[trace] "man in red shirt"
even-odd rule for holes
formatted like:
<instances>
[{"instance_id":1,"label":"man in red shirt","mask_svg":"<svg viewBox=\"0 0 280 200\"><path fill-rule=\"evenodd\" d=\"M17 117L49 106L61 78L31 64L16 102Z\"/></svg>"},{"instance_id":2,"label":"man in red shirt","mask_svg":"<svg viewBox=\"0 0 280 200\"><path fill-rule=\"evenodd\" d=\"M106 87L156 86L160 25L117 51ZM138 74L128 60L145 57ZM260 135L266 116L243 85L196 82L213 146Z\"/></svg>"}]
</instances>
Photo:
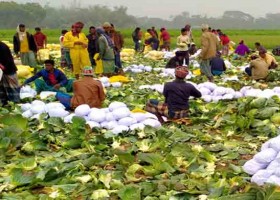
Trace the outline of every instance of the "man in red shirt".
<instances>
[{"instance_id":1,"label":"man in red shirt","mask_svg":"<svg viewBox=\"0 0 280 200\"><path fill-rule=\"evenodd\" d=\"M37 27L35 29L36 33L34 35L34 39L37 46L38 51L39 49L43 49L46 48L47 44L47 39L46 35L41 32L41 28Z\"/></svg>"},{"instance_id":2,"label":"man in red shirt","mask_svg":"<svg viewBox=\"0 0 280 200\"><path fill-rule=\"evenodd\" d=\"M161 34L160 36L160 40L162 40L162 42L163 42L161 46L160 45L161 50L164 49L168 51L170 51L170 35L166 29L165 28L161 28L160 30Z\"/></svg>"}]
</instances>

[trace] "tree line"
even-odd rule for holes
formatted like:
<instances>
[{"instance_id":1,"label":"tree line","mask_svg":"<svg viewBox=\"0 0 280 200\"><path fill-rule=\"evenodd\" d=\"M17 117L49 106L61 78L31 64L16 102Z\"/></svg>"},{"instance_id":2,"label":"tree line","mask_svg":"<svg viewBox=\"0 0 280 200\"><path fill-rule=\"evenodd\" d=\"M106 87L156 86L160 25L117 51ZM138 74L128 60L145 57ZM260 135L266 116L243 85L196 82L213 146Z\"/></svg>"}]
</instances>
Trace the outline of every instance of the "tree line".
<instances>
[{"instance_id":1,"label":"tree line","mask_svg":"<svg viewBox=\"0 0 280 200\"><path fill-rule=\"evenodd\" d=\"M239 11L225 11L222 16L216 18L199 15L190 15L187 11L175 16L171 16L169 20L166 20L158 18L142 17L137 17L127 14L127 7L121 6L112 8L112 9L106 6L94 5L96 6L82 7L72 6L56 8L47 5L43 6L37 3L29 3L21 4L14 2L10 2L0 1L0 28L15 28L19 23L23 23L30 27L39 26L45 28L70 28L73 22L80 21L84 22L88 26L93 25L100 26L104 21L108 21L116 25L120 28L134 28L138 26L145 28L153 26L159 27L176 28L180 28L186 24L190 24L194 27L198 27L203 23L208 23L210 26L223 29L278 29L280 25L280 13L268 13L265 17L259 18L255 18L249 14Z\"/></svg>"}]
</instances>

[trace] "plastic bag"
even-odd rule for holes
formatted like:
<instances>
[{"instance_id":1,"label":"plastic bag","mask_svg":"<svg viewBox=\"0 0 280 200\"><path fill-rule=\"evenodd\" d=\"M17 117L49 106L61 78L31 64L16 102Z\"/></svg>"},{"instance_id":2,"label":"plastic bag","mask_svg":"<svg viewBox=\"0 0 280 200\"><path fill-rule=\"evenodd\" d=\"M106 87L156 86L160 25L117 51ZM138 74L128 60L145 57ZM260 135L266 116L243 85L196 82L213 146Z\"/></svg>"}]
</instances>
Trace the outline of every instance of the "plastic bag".
<instances>
[{"instance_id":1,"label":"plastic bag","mask_svg":"<svg viewBox=\"0 0 280 200\"><path fill-rule=\"evenodd\" d=\"M267 148L269 149L266 149L258 153L254 156L254 158L257 162L262 163L268 164L272 161L274 160L278 153L278 152L271 148Z\"/></svg>"},{"instance_id":2,"label":"plastic bag","mask_svg":"<svg viewBox=\"0 0 280 200\"><path fill-rule=\"evenodd\" d=\"M97 53L94 55L94 59L96 64L95 70L94 68L95 74L99 74L103 73L103 64L101 59L98 60L97 58L99 57L99 53Z\"/></svg>"},{"instance_id":3,"label":"plastic bag","mask_svg":"<svg viewBox=\"0 0 280 200\"><path fill-rule=\"evenodd\" d=\"M268 179L273 173L273 171L271 170L259 170L257 173L252 176L251 181L251 182L255 183L260 186L262 186Z\"/></svg>"}]
</instances>

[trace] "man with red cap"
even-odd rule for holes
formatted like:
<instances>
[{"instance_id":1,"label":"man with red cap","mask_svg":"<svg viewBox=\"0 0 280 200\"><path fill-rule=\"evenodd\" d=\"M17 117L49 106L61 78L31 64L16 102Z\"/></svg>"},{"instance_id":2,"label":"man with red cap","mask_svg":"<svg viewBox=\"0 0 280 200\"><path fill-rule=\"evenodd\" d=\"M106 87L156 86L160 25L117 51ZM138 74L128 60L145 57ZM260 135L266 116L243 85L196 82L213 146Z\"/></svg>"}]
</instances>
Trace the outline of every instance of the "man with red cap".
<instances>
[{"instance_id":1,"label":"man with red cap","mask_svg":"<svg viewBox=\"0 0 280 200\"><path fill-rule=\"evenodd\" d=\"M157 100L152 99L147 102L145 110L156 115L158 119L161 123L164 122L162 116L164 116L170 119L178 119L183 118L188 116L189 105L188 101L190 96L197 98L201 97L201 93L191 84L184 81L185 77L188 75L188 71L187 67L180 66L175 68L175 80L171 82L166 83L164 86L163 94L165 98L165 102L160 102Z\"/></svg>"}]
</instances>

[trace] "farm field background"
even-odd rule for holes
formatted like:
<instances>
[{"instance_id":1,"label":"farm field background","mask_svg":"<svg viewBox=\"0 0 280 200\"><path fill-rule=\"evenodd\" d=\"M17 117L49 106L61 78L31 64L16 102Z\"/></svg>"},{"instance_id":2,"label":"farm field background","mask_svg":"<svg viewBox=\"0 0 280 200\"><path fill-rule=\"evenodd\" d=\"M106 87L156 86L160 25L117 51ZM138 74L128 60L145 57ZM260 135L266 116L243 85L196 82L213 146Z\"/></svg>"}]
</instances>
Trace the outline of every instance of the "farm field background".
<instances>
[{"instance_id":1,"label":"farm field background","mask_svg":"<svg viewBox=\"0 0 280 200\"><path fill-rule=\"evenodd\" d=\"M259 42L268 49L271 49L279 45L280 45L280 30L221 30L231 38L237 45L240 40L244 40L245 42L250 48L254 48L254 43ZM48 37L48 43L58 43L58 39L60 35L61 29L44 29L42 30ZM131 34L134 29L118 29L123 35L125 39L125 47L129 48L133 47L133 42L131 38ZM12 40L15 30L9 29L0 29L0 40L6 40L12 42ZM173 29L169 31L172 38L171 45L174 49L176 45L176 39L180 34L180 29ZM199 46L200 44L200 39L201 31L196 29L197 30L193 30L193 34L195 43ZM27 30L31 33L35 33L33 29ZM87 33L87 28L84 28L84 33ZM145 29L141 30L144 34Z\"/></svg>"}]
</instances>

